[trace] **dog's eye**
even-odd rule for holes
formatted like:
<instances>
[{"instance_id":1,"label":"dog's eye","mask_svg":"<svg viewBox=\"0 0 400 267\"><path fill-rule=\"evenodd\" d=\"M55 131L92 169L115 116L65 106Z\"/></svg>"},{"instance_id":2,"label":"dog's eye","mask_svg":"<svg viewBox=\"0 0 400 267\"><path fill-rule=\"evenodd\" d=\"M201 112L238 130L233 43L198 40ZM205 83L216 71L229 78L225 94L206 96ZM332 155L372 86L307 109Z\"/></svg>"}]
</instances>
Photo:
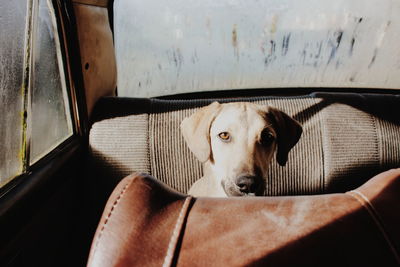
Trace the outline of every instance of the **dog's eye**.
<instances>
[{"instance_id":1,"label":"dog's eye","mask_svg":"<svg viewBox=\"0 0 400 267\"><path fill-rule=\"evenodd\" d=\"M260 139L261 144L266 146L271 144L275 139L274 135L268 130L264 130L261 134L261 141Z\"/></svg>"},{"instance_id":2,"label":"dog's eye","mask_svg":"<svg viewBox=\"0 0 400 267\"><path fill-rule=\"evenodd\" d=\"M221 140L226 141L230 141L231 137L229 133L227 132L222 132L218 134L218 136Z\"/></svg>"}]
</instances>

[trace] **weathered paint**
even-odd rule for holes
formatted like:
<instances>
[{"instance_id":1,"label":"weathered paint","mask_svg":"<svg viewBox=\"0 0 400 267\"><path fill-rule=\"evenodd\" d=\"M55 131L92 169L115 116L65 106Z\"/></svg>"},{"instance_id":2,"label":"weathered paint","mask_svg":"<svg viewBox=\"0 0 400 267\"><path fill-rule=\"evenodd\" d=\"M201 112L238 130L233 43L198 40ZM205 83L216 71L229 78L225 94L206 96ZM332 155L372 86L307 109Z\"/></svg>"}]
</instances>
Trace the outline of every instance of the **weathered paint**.
<instances>
[{"instance_id":1,"label":"weathered paint","mask_svg":"<svg viewBox=\"0 0 400 267\"><path fill-rule=\"evenodd\" d=\"M299 87L337 87L400 88L400 18L400 2L393 0L340 0L336 1L318 0L228 0L214 1L172 0L167 2L130 0L115 0L115 41L117 57L119 96L140 96L144 97L197 91L252 88Z\"/></svg>"}]
</instances>

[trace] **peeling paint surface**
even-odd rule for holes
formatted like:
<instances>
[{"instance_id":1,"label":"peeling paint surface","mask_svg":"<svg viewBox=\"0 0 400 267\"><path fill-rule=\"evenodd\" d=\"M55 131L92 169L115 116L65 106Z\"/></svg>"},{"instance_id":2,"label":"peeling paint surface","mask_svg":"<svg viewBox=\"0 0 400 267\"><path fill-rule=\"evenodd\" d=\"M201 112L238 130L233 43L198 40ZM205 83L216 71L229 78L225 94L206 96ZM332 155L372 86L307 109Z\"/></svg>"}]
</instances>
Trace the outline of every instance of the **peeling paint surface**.
<instances>
[{"instance_id":1,"label":"peeling paint surface","mask_svg":"<svg viewBox=\"0 0 400 267\"><path fill-rule=\"evenodd\" d=\"M318 0L229 0L213 1L173 0L165 2L152 0L145 1L133 0L116 0L114 4L115 15L114 26L118 73L118 88L120 96L148 97L189 92L232 89L291 87L344 87L367 88L400 88L400 2L393 0L340 0L336 1Z\"/></svg>"}]
</instances>

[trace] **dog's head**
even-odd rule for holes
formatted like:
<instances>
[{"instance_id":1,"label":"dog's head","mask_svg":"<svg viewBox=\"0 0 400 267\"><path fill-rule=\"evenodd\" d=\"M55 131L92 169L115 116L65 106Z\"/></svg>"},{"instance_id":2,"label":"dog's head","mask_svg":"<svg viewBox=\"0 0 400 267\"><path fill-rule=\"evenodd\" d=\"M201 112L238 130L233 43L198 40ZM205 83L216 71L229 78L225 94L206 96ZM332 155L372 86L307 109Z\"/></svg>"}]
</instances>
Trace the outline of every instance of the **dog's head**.
<instances>
[{"instance_id":1,"label":"dog's head","mask_svg":"<svg viewBox=\"0 0 400 267\"><path fill-rule=\"evenodd\" d=\"M221 185L228 196L264 195L265 189L265 180L269 164L276 149L276 158L278 163L283 166L286 164L288 153L298 141L302 133L302 128L299 123L283 112L277 109L245 102L223 104L213 102L182 121L181 126L182 134L190 149L201 162L208 163L215 177Z\"/></svg>"}]
</instances>

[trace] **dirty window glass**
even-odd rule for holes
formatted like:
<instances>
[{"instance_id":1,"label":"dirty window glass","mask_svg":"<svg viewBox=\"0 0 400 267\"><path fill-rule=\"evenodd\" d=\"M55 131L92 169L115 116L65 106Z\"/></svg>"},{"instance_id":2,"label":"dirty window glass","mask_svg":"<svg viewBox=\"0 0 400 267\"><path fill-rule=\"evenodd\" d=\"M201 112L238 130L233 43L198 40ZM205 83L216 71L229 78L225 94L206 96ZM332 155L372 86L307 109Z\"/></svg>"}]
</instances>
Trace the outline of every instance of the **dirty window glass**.
<instances>
[{"instance_id":1,"label":"dirty window glass","mask_svg":"<svg viewBox=\"0 0 400 267\"><path fill-rule=\"evenodd\" d=\"M22 91L23 79L24 44L27 2L23 0L15 0L11 1L0 1L0 98L0 187L13 177L21 173L22 169L22 134L23 112L23 89Z\"/></svg>"},{"instance_id":2,"label":"dirty window glass","mask_svg":"<svg viewBox=\"0 0 400 267\"><path fill-rule=\"evenodd\" d=\"M72 134L72 128L70 118L70 114L64 78L64 74L61 56L57 52L61 50L58 48L59 44L55 27L55 18L48 6L46 0L38 0L39 4L37 12L37 18L35 28L35 38L33 44L33 64L31 98L32 98L31 137L30 162L33 163L50 151Z\"/></svg>"},{"instance_id":3,"label":"dirty window glass","mask_svg":"<svg viewBox=\"0 0 400 267\"><path fill-rule=\"evenodd\" d=\"M323 87L400 88L400 33L400 2L396 0L268 0L264 1L252 0L229 0L213 1L175 0L165 1L115 0L114 5L114 26L118 76L118 95L147 97L189 92L230 89L290 87Z\"/></svg>"},{"instance_id":4,"label":"dirty window glass","mask_svg":"<svg viewBox=\"0 0 400 267\"><path fill-rule=\"evenodd\" d=\"M0 126L0 188L19 175L30 171L32 165L73 134L72 120L69 105L69 99L66 85L64 69L54 10L51 1L41 0L28 1L24 0L0 1Z\"/></svg>"}]
</instances>

